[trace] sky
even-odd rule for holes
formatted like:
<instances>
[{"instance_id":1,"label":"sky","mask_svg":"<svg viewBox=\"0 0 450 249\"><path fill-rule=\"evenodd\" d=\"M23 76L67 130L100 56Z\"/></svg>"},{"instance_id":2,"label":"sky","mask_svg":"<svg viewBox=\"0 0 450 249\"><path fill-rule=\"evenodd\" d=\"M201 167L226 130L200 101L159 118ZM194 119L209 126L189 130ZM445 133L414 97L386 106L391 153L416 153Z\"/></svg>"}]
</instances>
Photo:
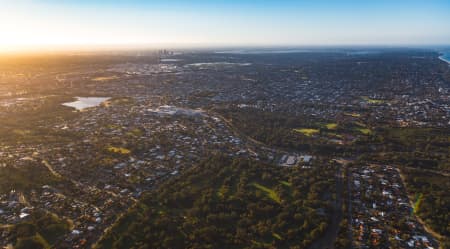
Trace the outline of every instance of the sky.
<instances>
[{"instance_id":1,"label":"sky","mask_svg":"<svg viewBox=\"0 0 450 249\"><path fill-rule=\"evenodd\" d=\"M285 0L158 0L149 1L127 0L0 0L0 51L97 48L207 47L260 46L300 46L375 45L399 46L404 45L450 45L450 0L299 0L295 1Z\"/></svg>"}]
</instances>

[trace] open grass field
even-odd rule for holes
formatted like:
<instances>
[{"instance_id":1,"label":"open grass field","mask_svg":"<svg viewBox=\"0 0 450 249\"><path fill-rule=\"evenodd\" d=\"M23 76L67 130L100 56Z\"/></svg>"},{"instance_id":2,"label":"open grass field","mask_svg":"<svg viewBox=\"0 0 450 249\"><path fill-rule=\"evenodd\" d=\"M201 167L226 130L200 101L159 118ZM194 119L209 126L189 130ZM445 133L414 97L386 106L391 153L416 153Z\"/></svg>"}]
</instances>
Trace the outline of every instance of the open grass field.
<instances>
[{"instance_id":1,"label":"open grass field","mask_svg":"<svg viewBox=\"0 0 450 249\"><path fill-rule=\"evenodd\" d=\"M367 128L356 128L356 130L365 135L370 135L372 134L372 130L371 130Z\"/></svg>"},{"instance_id":2,"label":"open grass field","mask_svg":"<svg viewBox=\"0 0 450 249\"><path fill-rule=\"evenodd\" d=\"M333 123L329 123L325 125L326 128L330 130L334 130L337 129L338 125L339 124Z\"/></svg>"},{"instance_id":3,"label":"open grass field","mask_svg":"<svg viewBox=\"0 0 450 249\"><path fill-rule=\"evenodd\" d=\"M385 100L375 99L370 98L365 96L363 96L362 99L368 103L371 104L382 104L386 102Z\"/></svg>"},{"instance_id":4,"label":"open grass field","mask_svg":"<svg viewBox=\"0 0 450 249\"><path fill-rule=\"evenodd\" d=\"M130 154L131 152L130 150L122 147L118 147L110 146L106 149L110 152L119 154L126 155Z\"/></svg>"},{"instance_id":5,"label":"open grass field","mask_svg":"<svg viewBox=\"0 0 450 249\"><path fill-rule=\"evenodd\" d=\"M295 245L302 245L294 248L306 248L323 233L327 225L328 217L319 214L315 206L325 201L317 198L317 194L333 191L324 186L317 172L288 169L245 160L231 160L221 157L213 158L197 166L187 170L182 174L142 197L141 201L116 222L93 248L237 248L291 248ZM329 179L335 171L320 170ZM314 201L308 198L314 196Z\"/></svg>"},{"instance_id":6,"label":"open grass field","mask_svg":"<svg viewBox=\"0 0 450 249\"><path fill-rule=\"evenodd\" d=\"M277 193L273 190L269 188L257 183L253 183L252 185L256 187L258 189L264 192L267 196L268 197L274 201L278 203L281 203L281 199Z\"/></svg>"},{"instance_id":7,"label":"open grass field","mask_svg":"<svg viewBox=\"0 0 450 249\"><path fill-rule=\"evenodd\" d=\"M294 131L302 134L306 136L312 136L319 133L319 129L307 128L300 128L298 129L294 129Z\"/></svg>"},{"instance_id":8,"label":"open grass field","mask_svg":"<svg viewBox=\"0 0 450 249\"><path fill-rule=\"evenodd\" d=\"M114 76L102 76L93 78L92 77L92 81L101 82L103 82L111 80L117 79L120 77Z\"/></svg>"}]
</instances>

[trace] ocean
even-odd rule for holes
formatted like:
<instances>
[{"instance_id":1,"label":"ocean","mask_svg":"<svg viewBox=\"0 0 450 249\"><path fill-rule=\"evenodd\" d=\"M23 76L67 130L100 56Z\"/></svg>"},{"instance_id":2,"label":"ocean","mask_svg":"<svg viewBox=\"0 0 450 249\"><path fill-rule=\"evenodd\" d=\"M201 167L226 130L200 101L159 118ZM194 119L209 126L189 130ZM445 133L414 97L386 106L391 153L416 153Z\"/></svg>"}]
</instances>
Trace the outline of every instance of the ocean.
<instances>
[{"instance_id":1,"label":"ocean","mask_svg":"<svg viewBox=\"0 0 450 249\"><path fill-rule=\"evenodd\" d=\"M450 64L450 51L441 51L441 55L438 57L442 60L445 61Z\"/></svg>"}]
</instances>

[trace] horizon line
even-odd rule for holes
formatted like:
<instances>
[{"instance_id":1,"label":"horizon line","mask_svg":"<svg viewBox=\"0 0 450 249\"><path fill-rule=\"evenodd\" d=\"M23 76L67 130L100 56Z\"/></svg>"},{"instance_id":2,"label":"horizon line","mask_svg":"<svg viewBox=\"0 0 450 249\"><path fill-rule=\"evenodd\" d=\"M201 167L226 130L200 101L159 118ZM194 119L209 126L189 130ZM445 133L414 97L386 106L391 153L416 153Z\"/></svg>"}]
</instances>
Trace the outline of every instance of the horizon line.
<instances>
[{"instance_id":1,"label":"horizon line","mask_svg":"<svg viewBox=\"0 0 450 249\"><path fill-rule=\"evenodd\" d=\"M23 54L54 54L66 52L67 53L79 53L102 52L141 52L159 50L203 50L226 49L261 49L282 48L286 49L305 48L313 49L314 48L400 48L421 49L426 48L430 49L435 48L441 48L450 47L450 43L447 44L439 43L420 44L416 43L337 43L333 44L329 43L317 44L230 44L200 43L156 43L154 44L96 44L92 45L82 44L72 44L68 45L62 44L56 45L48 44L50 45L27 46L15 48L4 49L0 47L0 55Z\"/></svg>"}]
</instances>

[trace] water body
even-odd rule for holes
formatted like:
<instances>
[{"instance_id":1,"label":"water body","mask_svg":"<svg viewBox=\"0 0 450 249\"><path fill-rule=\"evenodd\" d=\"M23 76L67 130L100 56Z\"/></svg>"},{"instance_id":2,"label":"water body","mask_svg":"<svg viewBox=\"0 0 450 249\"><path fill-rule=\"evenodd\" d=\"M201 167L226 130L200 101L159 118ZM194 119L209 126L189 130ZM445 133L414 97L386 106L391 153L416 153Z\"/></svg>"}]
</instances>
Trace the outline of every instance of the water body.
<instances>
[{"instance_id":1,"label":"water body","mask_svg":"<svg viewBox=\"0 0 450 249\"><path fill-rule=\"evenodd\" d=\"M222 54L262 54L279 54L302 53L338 53L345 54L351 56L366 55L377 54L381 52L379 49L375 49L371 48L367 49L357 49L335 48L324 48L302 49L296 49L293 48L289 49L245 49L235 50L215 51L215 53Z\"/></svg>"},{"instance_id":2,"label":"water body","mask_svg":"<svg viewBox=\"0 0 450 249\"><path fill-rule=\"evenodd\" d=\"M184 66L189 67L189 66L196 67L214 67L219 66L217 67L226 66L249 66L252 64L250 63L240 63L222 62L207 62L203 63L197 63L187 64Z\"/></svg>"},{"instance_id":3,"label":"water body","mask_svg":"<svg viewBox=\"0 0 450 249\"><path fill-rule=\"evenodd\" d=\"M244 50L233 50L217 51L214 53L221 54L276 54L295 53L303 53L312 52L312 50L304 49L280 49L276 50L266 49L252 49L246 50L242 49Z\"/></svg>"},{"instance_id":4,"label":"water body","mask_svg":"<svg viewBox=\"0 0 450 249\"><path fill-rule=\"evenodd\" d=\"M345 54L350 55L366 55L377 54L381 52L374 50L362 50L360 51L350 51Z\"/></svg>"},{"instance_id":5,"label":"water body","mask_svg":"<svg viewBox=\"0 0 450 249\"><path fill-rule=\"evenodd\" d=\"M178 62L183 60L181 59L167 58L159 60L162 62Z\"/></svg>"},{"instance_id":6,"label":"water body","mask_svg":"<svg viewBox=\"0 0 450 249\"><path fill-rule=\"evenodd\" d=\"M109 100L111 98L107 97L76 97L77 100L72 102L63 103L62 105L74 108L77 110L82 110L84 109L98 106L105 101Z\"/></svg>"},{"instance_id":7,"label":"water body","mask_svg":"<svg viewBox=\"0 0 450 249\"><path fill-rule=\"evenodd\" d=\"M439 55L439 59L440 59L448 63L449 65L450 63L450 51L442 51L440 57Z\"/></svg>"}]
</instances>

